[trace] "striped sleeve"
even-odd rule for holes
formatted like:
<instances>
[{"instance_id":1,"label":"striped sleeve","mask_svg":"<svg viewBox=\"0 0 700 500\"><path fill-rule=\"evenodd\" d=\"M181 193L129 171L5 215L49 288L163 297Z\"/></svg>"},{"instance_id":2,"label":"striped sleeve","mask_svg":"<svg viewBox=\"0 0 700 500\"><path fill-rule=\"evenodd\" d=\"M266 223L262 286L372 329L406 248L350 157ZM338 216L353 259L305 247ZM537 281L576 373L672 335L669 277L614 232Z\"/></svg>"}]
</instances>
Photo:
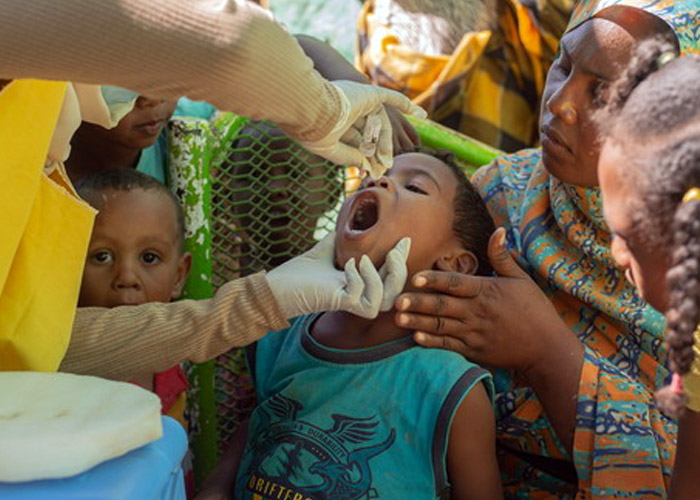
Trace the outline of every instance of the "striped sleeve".
<instances>
[{"instance_id":1,"label":"striped sleeve","mask_svg":"<svg viewBox=\"0 0 700 500\"><path fill-rule=\"evenodd\" d=\"M296 41L264 10L245 0L212 1L208 0L60 0L0 0L0 79L35 78L121 86L152 97L175 98L185 95L196 100L205 100L222 110L232 111L251 118L272 120L297 140L312 141L323 138L335 125L341 112L339 92L319 75Z\"/></svg>"},{"instance_id":2,"label":"striped sleeve","mask_svg":"<svg viewBox=\"0 0 700 500\"><path fill-rule=\"evenodd\" d=\"M99 376L112 379L127 380L136 374L163 371L182 361L203 362L232 348L250 344L269 331L283 329L288 324L274 298L263 272L224 284L211 300L185 300L174 303L151 303L138 306L128 306L113 308L79 308L75 320L70 345L60 367L61 371Z\"/></svg>"}]
</instances>

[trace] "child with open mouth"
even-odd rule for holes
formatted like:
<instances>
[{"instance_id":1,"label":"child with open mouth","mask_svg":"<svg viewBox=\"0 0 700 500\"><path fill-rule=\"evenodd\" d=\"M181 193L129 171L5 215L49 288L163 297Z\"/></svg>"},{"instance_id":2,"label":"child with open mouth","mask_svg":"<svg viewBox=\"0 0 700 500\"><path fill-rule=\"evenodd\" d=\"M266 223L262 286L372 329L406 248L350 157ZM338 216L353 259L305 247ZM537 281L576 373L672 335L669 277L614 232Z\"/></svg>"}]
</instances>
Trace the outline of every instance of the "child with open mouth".
<instances>
[{"instance_id":1,"label":"child with open mouth","mask_svg":"<svg viewBox=\"0 0 700 500\"><path fill-rule=\"evenodd\" d=\"M495 423L491 405L492 385L490 373L455 353L418 347L411 337L412 332L396 326L392 309L370 320L347 313L329 312L297 318L289 329L269 335L248 350L248 358L260 403L247 426L247 443L239 435L199 498L221 494L239 499L266 498L312 499L329 498L444 498L496 499L502 496L495 447ZM495 228L483 202L450 156L415 151L397 156L387 175L375 181L369 180L343 204L336 226L336 266L341 267L351 259L369 258L377 268L383 264L388 252L407 236L412 240L407 265L409 276L426 268L485 275L492 273L486 256L488 239Z\"/></svg>"}]
</instances>

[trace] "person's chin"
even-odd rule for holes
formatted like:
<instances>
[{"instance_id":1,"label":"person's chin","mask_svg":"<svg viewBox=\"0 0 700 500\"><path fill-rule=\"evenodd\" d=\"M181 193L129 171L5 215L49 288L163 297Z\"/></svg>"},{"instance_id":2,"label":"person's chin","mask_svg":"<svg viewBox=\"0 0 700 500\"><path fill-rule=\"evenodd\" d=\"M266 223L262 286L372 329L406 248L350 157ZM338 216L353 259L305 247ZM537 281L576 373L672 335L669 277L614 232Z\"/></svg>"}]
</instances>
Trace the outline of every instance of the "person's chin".
<instances>
[{"instance_id":1,"label":"person's chin","mask_svg":"<svg viewBox=\"0 0 700 500\"><path fill-rule=\"evenodd\" d=\"M337 269L344 269L345 264L354 257L356 265L359 265L360 260L365 254L369 257L373 264L377 269L383 264L385 252L377 251L375 246L367 248L360 242L349 241L336 238L335 259L334 264Z\"/></svg>"},{"instance_id":2,"label":"person's chin","mask_svg":"<svg viewBox=\"0 0 700 500\"><path fill-rule=\"evenodd\" d=\"M129 146L135 149L145 149L154 145L158 138L159 134L146 134L142 132L137 132L133 134L129 141Z\"/></svg>"},{"instance_id":3,"label":"person's chin","mask_svg":"<svg viewBox=\"0 0 700 500\"><path fill-rule=\"evenodd\" d=\"M595 167L590 167L589 162L581 160L568 151L559 150L555 148L551 149L545 147L543 142L542 153L542 162L546 170L555 178L567 184L585 188L598 186L597 175L590 173L591 169L595 169Z\"/></svg>"},{"instance_id":4,"label":"person's chin","mask_svg":"<svg viewBox=\"0 0 700 500\"><path fill-rule=\"evenodd\" d=\"M542 151L542 161L545 168L552 176L563 182L570 184L579 184L577 177L577 167L575 159L570 153L562 151L548 149L543 146Z\"/></svg>"},{"instance_id":5,"label":"person's chin","mask_svg":"<svg viewBox=\"0 0 700 500\"><path fill-rule=\"evenodd\" d=\"M359 262L362 257L368 253L364 252L358 249L350 250L352 249L346 249L340 250L336 249L335 260L335 267L338 269L344 269L344 267L349 260L354 258L356 265L359 265ZM371 255L368 256L372 259Z\"/></svg>"}]
</instances>

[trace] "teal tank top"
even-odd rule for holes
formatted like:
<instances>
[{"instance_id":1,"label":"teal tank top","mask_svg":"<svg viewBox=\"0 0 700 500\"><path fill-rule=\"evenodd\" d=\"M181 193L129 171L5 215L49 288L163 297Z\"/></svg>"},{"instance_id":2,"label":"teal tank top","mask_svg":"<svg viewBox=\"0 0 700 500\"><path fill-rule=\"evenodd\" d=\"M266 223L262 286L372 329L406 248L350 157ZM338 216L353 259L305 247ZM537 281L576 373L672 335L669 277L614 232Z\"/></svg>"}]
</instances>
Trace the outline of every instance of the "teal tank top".
<instances>
[{"instance_id":1,"label":"teal tank top","mask_svg":"<svg viewBox=\"0 0 700 500\"><path fill-rule=\"evenodd\" d=\"M438 499L449 493L446 465L447 442L452 418L464 397L475 384L483 381L491 397L493 393L490 373L455 353L418 347L410 336L362 350L339 350L322 346L311 337L309 329L318 315L297 318L287 330L270 333L248 350L248 361L255 383L259 404L251 418L246 446L238 472L235 488L235 499L272 500Z\"/></svg>"}]
</instances>

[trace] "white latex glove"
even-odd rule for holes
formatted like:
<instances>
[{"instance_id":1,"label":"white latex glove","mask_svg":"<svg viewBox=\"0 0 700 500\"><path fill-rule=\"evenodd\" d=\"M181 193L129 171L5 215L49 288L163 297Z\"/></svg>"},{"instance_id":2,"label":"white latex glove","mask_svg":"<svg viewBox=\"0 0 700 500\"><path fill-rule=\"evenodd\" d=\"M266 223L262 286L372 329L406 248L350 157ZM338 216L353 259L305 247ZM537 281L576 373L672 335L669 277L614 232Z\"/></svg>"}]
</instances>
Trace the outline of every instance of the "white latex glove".
<instances>
[{"instance_id":1,"label":"white latex glove","mask_svg":"<svg viewBox=\"0 0 700 500\"><path fill-rule=\"evenodd\" d=\"M335 233L330 233L308 252L281 265L266 274L266 278L274 296L286 318L317 312L341 310L366 318L376 318L385 299L383 283L379 273L367 256L362 256L358 267L352 258L346 264L343 272L334 268L334 251ZM385 282L390 283L392 290L389 296L395 298L403 287L406 277L404 251L399 251L391 260L387 257Z\"/></svg>"},{"instance_id":2,"label":"white latex glove","mask_svg":"<svg viewBox=\"0 0 700 500\"><path fill-rule=\"evenodd\" d=\"M343 80L338 80L330 83L338 90L341 104L340 116L334 128L323 138L317 141L301 143L305 148L338 164L357 166L367 171L375 179L380 177L391 165L393 157L392 135L391 124L383 105L391 106L401 112L424 118L427 114L423 109L415 105L405 96L395 91L361 83ZM378 115L382 121L375 151L367 157L359 148L364 135L367 118L372 115Z\"/></svg>"},{"instance_id":3,"label":"white latex glove","mask_svg":"<svg viewBox=\"0 0 700 500\"><path fill-rule=\"evenodd\" d=\"M407 270L406 263L410 250L411 240L408 236L399 241L393 249L388 252L384 262L379 271L380 277L382 278L384 287L382 301L379 311L390 311L394 306L395 300L403 290L407 277Z\"/></svg>"}]
</instances>

